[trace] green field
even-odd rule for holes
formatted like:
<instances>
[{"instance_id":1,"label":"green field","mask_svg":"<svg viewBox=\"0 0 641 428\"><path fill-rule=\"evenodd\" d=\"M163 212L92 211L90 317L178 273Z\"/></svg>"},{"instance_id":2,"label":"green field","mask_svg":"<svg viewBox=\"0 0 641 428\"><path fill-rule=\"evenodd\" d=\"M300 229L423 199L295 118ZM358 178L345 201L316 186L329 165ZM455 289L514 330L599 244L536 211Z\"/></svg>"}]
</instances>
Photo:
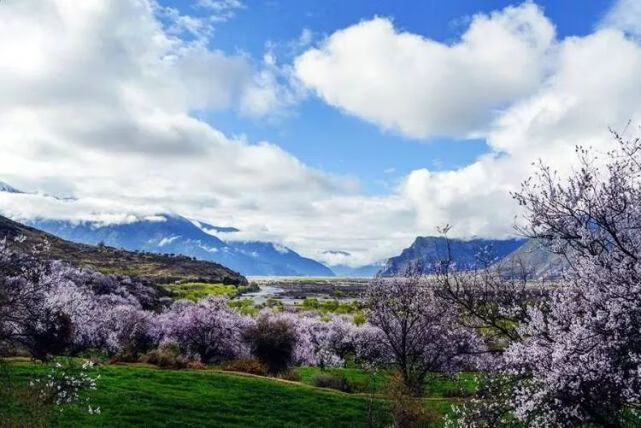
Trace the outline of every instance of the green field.
<instances>
[{"instance_id":1,"label":"green field","mask_svg":"<svg viewBox=\"0 0 641 428\"><path fill-rule=\"evenodd\" d=\"M354 393L365 393L384 394L386 386L390 376L388 372L380 371L376 373L372 373L359 369L354 368L338 369L327 369L323 371L317 367L302 367L297 370L301 378L301 382L308 385L314 385L314 376L322 373L331 374L335 376L344 376ZM450 376L442 374L432 374L426 379L425 388L425 396L431 399L446 399L463 398L468 397L474 394L477 388L477 374L473 373L461 373L461 374Z\"/></svg>"},{"instance_id":2,"label":"green field","mask_svg":"<svg viewBox=\"0 0 641 428\"><path fill-rule=\"evenodd\" d=\"M172 293L176 299L186 299L196 301L211 295L232 297L236 295L238 291L237 287L233 285L227 285L220 283L208 283L188 282L190 283L169 284L161 286Z\"/></svg>"},{"instance_id":3,"label":"green field","mask_svg":"<svg viewBox=\"0 0 641 428\"><path fill-rule=\"evenodd\" d=\"M92 392L91 402L102 409L101 415L88 415L82 408L72 407L57 415L51 425L69 427L92 426L143 426L166 427L204 426L253 427L293 427L304 426L327 427L354 427L367 426L367 407L373 399L364 393L349 394L311 386L313 376L320 369L310 368L298 369L301 379L300 383L233 373L223 373L213 370L166 370L140 365L105 365L96 370L101 375L97 391ZM18 390L35 376L46 373L46 366L22 361L7 364L12 390ZM12 396L0 398L0 420L16 422L12 426L23 426L21 419L27 409ZM447 412L454 399L440 398L444 394L436 394L425 401L427 407L440 413ZM343 373L351 379L366 382L369 375L358 369L336 369L330 373ZM385 409L385 403L375 398L376 408ZM385 381L384 375L377 382L380 390ZM452 380L435 382L450 387Z\"/></svg>"}]
</instances>

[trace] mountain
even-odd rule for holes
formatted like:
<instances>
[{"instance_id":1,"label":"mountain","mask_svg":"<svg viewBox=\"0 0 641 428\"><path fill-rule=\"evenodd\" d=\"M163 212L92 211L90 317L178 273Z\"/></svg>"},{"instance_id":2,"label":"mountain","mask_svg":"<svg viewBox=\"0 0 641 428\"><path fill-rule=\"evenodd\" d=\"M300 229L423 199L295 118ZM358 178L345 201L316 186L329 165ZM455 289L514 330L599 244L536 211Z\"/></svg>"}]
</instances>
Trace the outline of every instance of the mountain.
<instances>
[{"instance_id":1,"label":"mountain","mask_svg":"<svg viewBox=\"0 0 641 428\"><path fill-rule=\"evenodd\" d=\"M388 277L402 275L412 268L419 266L428 273L434 270L430 267L447 257L448 251L448 239L441 237L429 237L417 237L413 244L398 256L390 258L377 275L384 277ZM473 268L477 263L477 254L482 250L489 251L492 257L498 260L502 259L526 243L526 239L514 239L501 240L481 239L464 240L456 239L449 239L449 246L452 258L459 268Z\"/></svg>"},{"instance_id":2,"label":"mountain","mask_svg":"<svg viewBox=\"0 0 641 428\"><path fill-rule=\"evenodd\" d=\"M267 242L249 241L228 241L226 243L242 254L253 258L255 264L254 269L260 269L261 275L284 276L335 276L331 269L313 259L303 257L292 250L283 246Z\"/></svg>"},{"instance_id":3,"label":"mountain","mask_svg":"<svg viewBox=\"0 0 641 428\"><path fill-rule=\"evenodd\" d=\"M23 192L17 189L2 181L0 181L0 192L15 193L23 193Z\"/></svg>"},{"instance_id":4,"label":"mountain","mask_svg":"<svg viewBox=\"0 0 641 428\"><path fill-rule=\"evenodd\" d=\"M268 242L222 240L213 234L232 234L239 230L235 228L214 226L175 215L160 215L124 224L106 225L90 222L75 222L43 219L32 221L31 225L67 240L94 245L101 243L109 246L126 249L159 253L179 254L203 260L216 262L247 275L296 276L333 276L333 271L315 260L303 257L290 249Z\"/></svg>"},{"instance_id":5,"label":"mountain","mask_svg":"<svg viewBox=\"0 0 641 428\"><path fill-rule=\"evenodd\" d=\"M247 279L241 275L219 264L205 261L200 261L184 256L175 256L127 251L105 246L95 246L70 242L37 229L15 222L7 218L0 216L0 240L6 238L8 245L18 251L29 251L36 246L41 247L45 245L49 248L41 254L50 259L64 261L76 266L86 266L91 267L103 273L112 273L137 277L158 284L168 283L178 281L199 281L240 285L247 285ZM15 240L22 235L24 239Z\"/></svg>"},{"instance_id":6,"label":"mountain","mask_svg":"<svg viewBox=\"0 0 641 428\"><path fill-rule=\"evenodd\" d=\"M332 271L338 276L342 277L365 278L370 278L375 276L384 266L386 262L378 262L372 264L356 267L351 267L343 264L329 266Z\"/></svg>"},{"instance_id":7,"label":"mountain","mask_svg":"<svg viewBox=\"0 0 641 428\"><path fill-rule=\"evenodd\" d=\"M530 277L538 279L546 278L551 279L557 278L563 270L568 267L567 261L560 255L552 253L548 248L539 241L535 239L531 239L500 261L500 264L509 266L511 264L523 266Z\"/></svg>"}]
</instances>

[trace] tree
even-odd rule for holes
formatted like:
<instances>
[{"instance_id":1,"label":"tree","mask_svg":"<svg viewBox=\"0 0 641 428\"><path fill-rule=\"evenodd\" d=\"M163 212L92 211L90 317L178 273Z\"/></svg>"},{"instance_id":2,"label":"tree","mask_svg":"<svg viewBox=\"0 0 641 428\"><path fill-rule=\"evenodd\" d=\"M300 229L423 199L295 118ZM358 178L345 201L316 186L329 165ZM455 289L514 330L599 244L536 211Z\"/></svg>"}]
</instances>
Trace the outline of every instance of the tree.
<instances>
[{"instance_id":1,"label":"tree","mask_svg":"<svg viewBox=\"0 0 641 428\"><path fill-rule=\"evenodd\" d=\"M237 313L227 306L225 298L209 297L197 303L185 301L178 301L166 312L158 317L158 321L161 326L160 341L169 342L175 342L183 352L198 356L201 363L219 362L242 355L243 351L242 333L248 326L250 319Z\"/></svg>"},{"instance_id":2,"label":"tree","mask_svg":"<svg viewBox=\"0 0 641 428\"><path fill-rule=\"evenodd\" d=\"M539 424L552 423L576 424L589 421L603 426L624 426L636 411L625 410L641 402L641 182L641 144L638 139L626 140L613 133L620 146L601 159L590 150L576 148L581 167L565 180L542 163L535 178L526 182L515 198L526 211L527 226L522 231L546 243L550 249L567 260L569 268L564 278L564 286L554 292L548 305L535 305L531 310L531 321L521 329L527 338L509 348L506 356L511 372L532 374L531 386L515 397L516 413L522 419L529 419ZM522 403L526 397L530 402L527 406Z\"/></svg>"},{"instance_id":3,"label":"tree","mask_svg":"<svg viewBox=\"0 0 641 428\"><path fill-rule=\"evenodd\" d=\"M619 147L602 157L594 156L591 150L576 148L580 166L565 179L540 162L536 175L524 183L522 189L513 196L525 210L525 225L520 229L524 234L538 240L565 260L568 267L557 285L551 289L549 298L529 302L526 315L516 330L518 334L505 352L501 374L496 379L512 379L504 382L492 404L480 406L464 415L466 425L474 425L474 415L495 417L493 426L509 422L508 412L520 422L532 426L600 426L611 427L638 426L641 422L641 414L638 407L641 402L641 181L641 143L637 140L625 140L614 132ZM487 419L480 424L487 427Z\"/></svg>"},{"instance_id":4,"label":"tree","mask_svg":"<svg viewBox=\"0 0 641 428\"><path fill-rule=\"evenodd\" d=\"M252 354L264 364L270 374L278 374L286 371L294 359L294 353L298 338L295 325L291 317L265 313L260 315L255 324L251 326L245 331L244 336L245 341L249 344Z\"/></svg>"},{"instance_id":5,"label":"tree","mask_svg":"<svg viewBox=\"0 0 641 428\"><path fill-rule=\"evenodd\" d=\"M443 304L435 295L433 290L425 279L418 275L408 277L374 281L367 289L366 299L369 309L369 323L380 331L377 335L369 340L376 342L376 348L370 358L378 359L375 363L384 365L390 364L399 370L405 384L414 395L422 394L425 379L429 372L453 370L483 351L483 344L473 333L457 324L458 313L455 308ZM370 334L377 334L370 330Z\"/></svg>"}]
</instances>

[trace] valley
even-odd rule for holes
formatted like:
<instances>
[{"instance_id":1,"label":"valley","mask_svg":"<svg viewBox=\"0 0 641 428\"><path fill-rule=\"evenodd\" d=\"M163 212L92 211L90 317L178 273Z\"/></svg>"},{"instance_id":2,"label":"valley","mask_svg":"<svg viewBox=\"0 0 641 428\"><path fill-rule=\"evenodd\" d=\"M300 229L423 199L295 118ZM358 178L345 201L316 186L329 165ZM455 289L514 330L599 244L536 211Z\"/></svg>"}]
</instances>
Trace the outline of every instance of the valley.
<instances>
[{"instance_id":1,"label":"valley","mask_svg":"<svg viewBox=\"0 0 641 428\"><path fill-rule=\"evenodd\" d=\"M287 306L301 305L307 299L350 301L358 300L365 291L367 286L371 280L370 278L311 277L248 277L249 282L257 284L260 290L243 294L240 298L252 298L256 304L261 304L271 299L278 301Z\"/></svg>"}]
</instances>

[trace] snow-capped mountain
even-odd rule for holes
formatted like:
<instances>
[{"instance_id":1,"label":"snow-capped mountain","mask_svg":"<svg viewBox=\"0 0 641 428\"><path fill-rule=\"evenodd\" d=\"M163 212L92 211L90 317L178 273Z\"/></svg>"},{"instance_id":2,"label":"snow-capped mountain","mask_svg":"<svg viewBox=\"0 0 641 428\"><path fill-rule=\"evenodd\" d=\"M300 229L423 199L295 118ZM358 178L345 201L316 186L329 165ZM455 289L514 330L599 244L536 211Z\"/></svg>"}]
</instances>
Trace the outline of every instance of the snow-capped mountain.
<instances>
[{"instance_id":1,"label":"snow-capped mountain","mask_svg":"<svg viewBox=\"0 0 641 428\"><path fill-rule=\"evenodd\" d=\"M42 219L29 222L32 226L71 241L95 245L100 244L124 249L163 253L181 254L203 260L214 261L246 275L305 276L333 276L333 271L315 260L303 257L292 250L277 244L266 242L224 240L215 235L231 235L239 229L228 227L219 227L188 219L180 216L164 214L124 224L105 225L89 222L75 222Z\"/></svg>"},{"instance_id":2,"label":"snow-capped mountain","mask_svg":"<svg viewBox=\"0 0 641 428\"><path fill-rule=\"evenodd\" d=\"M23 192L17 189L2 181L0 181L0 192L15 193L23 193Z\"/></svg>"}]
</instances>

